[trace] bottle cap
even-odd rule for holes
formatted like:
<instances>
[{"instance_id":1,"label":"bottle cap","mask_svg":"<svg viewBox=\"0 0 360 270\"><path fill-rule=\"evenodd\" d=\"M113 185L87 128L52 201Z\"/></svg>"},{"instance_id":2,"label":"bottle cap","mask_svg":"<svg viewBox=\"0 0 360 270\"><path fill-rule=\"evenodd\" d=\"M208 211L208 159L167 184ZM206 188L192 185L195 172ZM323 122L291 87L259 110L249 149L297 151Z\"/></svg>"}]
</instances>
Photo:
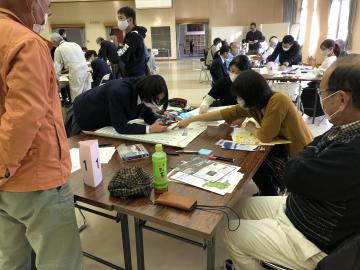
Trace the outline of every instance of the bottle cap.
<instances>
[{"instance_id":1,"label":"bottle cap","mask_svg":"<svg viewBox=\"0 0 360 270\"><path fill-rule=\"evenodd\" d=\"M156 144L155 147L155 151L158 152L162 151L163 149L163 148L162 144Z\"/></svg>"}]
</instances>

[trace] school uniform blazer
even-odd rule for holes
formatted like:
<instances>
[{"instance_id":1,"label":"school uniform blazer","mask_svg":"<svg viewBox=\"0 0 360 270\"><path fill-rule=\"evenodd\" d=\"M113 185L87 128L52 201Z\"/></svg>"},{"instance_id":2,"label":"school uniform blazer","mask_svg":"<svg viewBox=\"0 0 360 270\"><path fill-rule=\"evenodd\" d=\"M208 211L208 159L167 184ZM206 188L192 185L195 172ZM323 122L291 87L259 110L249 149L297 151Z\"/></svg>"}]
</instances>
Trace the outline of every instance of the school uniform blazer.
<instances>
[{"instance_id":1,"label":"school uniform blazer","mask_svg":"<svg viewBox=\"0 0 360 270\"><path fill-rule=\"evenodd\" d=\"M73 106L75 119L82 130L89 130L98 129L107 126L113 126L118 133L125 134L146 134L146 126L139 124L128 124L130 120L141 118L148 124L153 124L157 118L150 108L139 102L138 94L133 83L129 81L119 79L121 80L113 80L105 84L87 91L77 97L74 101Z\"/></svg>"},{"instance_id":2,"label":"school uniform blazer","mask_svg":"<svg viewBox=\"0 0 360 270\"><path fill-rule=\"evenodd\" d=\"M223 62L221 57L217 57L219 58L214 59L211 66L210 71L210 73L214 82L214 83L220 79L228 76L228 74L226 66L226 62Z\"/></svg>"}]
</instances>

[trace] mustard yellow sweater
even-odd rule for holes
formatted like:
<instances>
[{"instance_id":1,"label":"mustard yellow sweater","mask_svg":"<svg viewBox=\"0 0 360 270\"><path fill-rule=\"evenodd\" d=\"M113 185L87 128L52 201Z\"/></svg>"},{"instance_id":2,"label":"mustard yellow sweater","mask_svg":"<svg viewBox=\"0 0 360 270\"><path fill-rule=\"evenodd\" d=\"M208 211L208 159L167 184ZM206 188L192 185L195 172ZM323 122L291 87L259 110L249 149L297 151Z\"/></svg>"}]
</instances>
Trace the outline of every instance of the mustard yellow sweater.
<instances>
[{"instance_id":1,"label":"mustard yellow sweater","mask_svg":"<svg viewBox=\"0 0 360 270\"><path fill-rule=\"evenodd\" d=\"M273 140L277 137L285 138L293 143L285 146L290 156L293 156L304 149L304 147L312 141L313 137L309 129L302 118L300 114L289 97L283 94L275 92L270 99L266 107L260 110L249 110L242 108L239 104L226 109L221 110L221 114L223 118L227 123L231 123L235 120L242 117L253 117L260 125L262 127L255 132L255 136L263 142L265 143Z\"/></svg>"}]
</instances>

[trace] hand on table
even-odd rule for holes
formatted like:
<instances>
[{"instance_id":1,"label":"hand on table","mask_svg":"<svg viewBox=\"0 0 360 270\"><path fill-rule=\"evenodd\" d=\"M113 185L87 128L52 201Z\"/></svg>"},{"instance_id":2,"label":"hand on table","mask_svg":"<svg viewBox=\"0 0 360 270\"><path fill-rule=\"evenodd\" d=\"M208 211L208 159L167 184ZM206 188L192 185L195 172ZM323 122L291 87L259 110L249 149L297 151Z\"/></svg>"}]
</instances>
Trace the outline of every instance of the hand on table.
<instances>
[{"instance_id":1,"label":"hand on table","mask_svg":"<svg viewBox=\"0 0 360 270\"><path fill-rule=\"evenodd\" d=\"M167 130L167 126L163 125L161 121L157 121L155 122L151 125L149 129L150 133L159 133L166 132Z\"/></svg>"},{"instance_id":2,"label":"hand on table","mask_svg":"<svg viewBox=\"0 0 360 270\"><path fill-rule=\"evenodd\" d=\"M279 66L279 69L277 70L282 71L286 70L287 67L284 65Z\"/></svg>"},{"instance_id":3,"label":"hand on table","mask_svg":"<svg viewBox=\"0 0 360 270\"><path fill-rule=\"evenodd\" d=\"M257 130L255 123L251 122L253 121L248 121L246 124L245 129L253 133L253 132Z\"/></svg>"},{"instance_id":4,"label":"hand on table","mask_svg":"<svg viewBox=\"0 0 360 270\"><path fill-rule=\"evenodd\" d=\"M173 128L186 128L191 122L190 118L186 119L185 119L178 122L178 124Z\"/></svg>"}]
</instances>

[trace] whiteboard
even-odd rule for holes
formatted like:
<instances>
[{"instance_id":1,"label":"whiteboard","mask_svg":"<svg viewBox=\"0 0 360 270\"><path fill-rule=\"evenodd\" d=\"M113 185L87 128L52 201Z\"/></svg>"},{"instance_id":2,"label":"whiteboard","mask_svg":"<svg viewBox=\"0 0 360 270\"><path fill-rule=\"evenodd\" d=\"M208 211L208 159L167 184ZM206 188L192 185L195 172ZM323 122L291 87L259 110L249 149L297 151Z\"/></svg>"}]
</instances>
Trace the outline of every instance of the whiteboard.
<instances>
[{"instance_id":1,"label":"whiteboard","mask_svg":"<svg viewBox=\"0 0 360 270\"><path fill-rule=\"evenodd\" d=\"M284 36L288 34L289 34L289 23L273 23L271 24L262 24L260 25L260 29L265 37L266 41L268 41L271 36L277 36L280 42Z\"/></svg>"},{"instance_id":2,"label":"whiteboard","mask_svg":"<svg viewBox=\"0 0 360 270\"><path fill-rule=\"evenodd\" d=\"M226 39L228 43L234 42L241 42L244 37L245 39L248 28L247 26L230 26L226 27L211 27L211 42L212 44L212 40L218 37L222 39L222 40Z\"/></svg>"}]
</instances>

